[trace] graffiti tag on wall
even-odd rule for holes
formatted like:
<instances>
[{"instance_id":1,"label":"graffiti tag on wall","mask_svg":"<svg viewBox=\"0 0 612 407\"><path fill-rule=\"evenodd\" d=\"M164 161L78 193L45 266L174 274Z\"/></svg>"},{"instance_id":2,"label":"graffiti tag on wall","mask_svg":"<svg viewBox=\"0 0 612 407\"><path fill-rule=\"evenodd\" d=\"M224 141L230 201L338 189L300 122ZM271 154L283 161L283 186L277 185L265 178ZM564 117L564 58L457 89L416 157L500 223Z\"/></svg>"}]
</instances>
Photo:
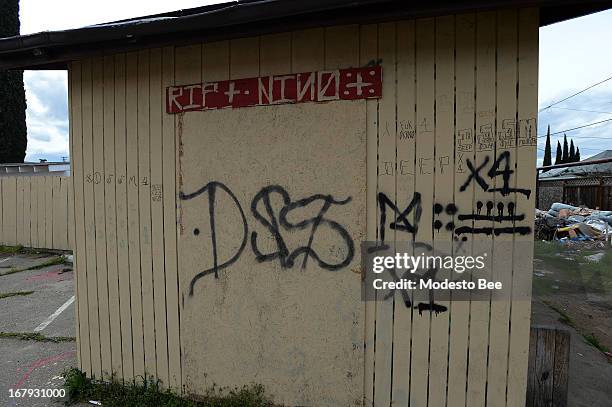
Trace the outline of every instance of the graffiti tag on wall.
<instances>
[{"instance_id":1,"label":"graffiti tag on wall","mask_svg":"<svg viewBox=\"0 0 612 407\"><path fill-rule=\"evenodd\" d=\"M184 112L216 109L312 102L321 102L337 100L350 100L374 98L380 98L382 94L382 66L374 66L373 67L355 68L270 76L263 77L221 81L171 87L167 88L166 107L167 113L174 114Z\"/></svg>"},{"instance_id":2,"label":"graffiti tag on wall","mask_svg":"<svg viewBox=\"0 0 612 407\"><path fill-rule=\"evenodd\" d=\"M329 195L317 194L294 201L283 187L276 185L264 187L252 199L250 208L252 217L262 226L275 242L275 251L265 252L259 246L260 235L256 230L250 233L246 214L239 200L230 188L221 182L211 182L192 193L186 194L181 192L179 198L185 201L192 200L201 196L206 198L207 203L213 259L212 266L200 272L193 277L190 283L189 295L193 296L194 287L197 281L206 275L214 274L215 278L219 277L219 271L228 267L237 261L246 249L248 241L257 262L278 261L282 268L293 268L301 258L301 269L306 268L309 259L313 259L321 269L332 271L339 270L349 265L353 259L355 251L353 240L345 228L339 223L327 217L327 213L332 206L343 206L352 201L350 197L341 200ZM242 226L242 234L240 246L229 259L219 259L218 252L219 237L216 221L217 195L222 193L227 195L239 213ZM326 227L340 238L345 247L341 261L333 263L327 260L312 247L317 233ZM309 230L308 240L298 247L291 250L283 234L298 230ZM298 210L312 205L319 209L313 217L300 216ZM271 202L273 196L280 197L283 203L279 211L275 211ZM196 228L193 235L199 235L200 231Z\"/></svg>"}]
</instances>

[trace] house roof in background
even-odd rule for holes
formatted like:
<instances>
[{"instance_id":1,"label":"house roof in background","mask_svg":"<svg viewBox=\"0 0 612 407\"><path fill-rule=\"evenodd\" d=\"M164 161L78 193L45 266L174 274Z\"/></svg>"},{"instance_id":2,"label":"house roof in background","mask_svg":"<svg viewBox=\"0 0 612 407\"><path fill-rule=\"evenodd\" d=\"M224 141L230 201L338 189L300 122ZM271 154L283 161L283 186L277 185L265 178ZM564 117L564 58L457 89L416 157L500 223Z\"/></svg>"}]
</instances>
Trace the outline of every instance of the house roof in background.
<instances>
[{"instance_id":1,"label":"house roof in background","mask_svg":"<svg viewBox=\"0 0 612 407\"><path fill-rule=\"evenodd\" d=\"M612 0L602 0L426 0L417 1L395 0L240 0L195 8L61 31L46 32L0 39L0 69L65 69L69 61L89 57L160 46L212 41L258 35L313 27L352 23L366 23L467 12L534 6L541 7L540 25L545 25L607 9L612 7Z\"/></svg>"},{"instance_id":2,"label":"house roof in background","mask_svg":"<svg viewBox=\"0 0 612 407\"><path fill-rule=\"evenodd\" d=\"M581 161L586 164L584 165L562 168L554 168L543 173L539 176L539 180L543 181L550 180L568 179L593 176L612 176L612 162L606 163L588 164L589 161L593 161L607 159L612 159L612 150L605 150L600 153Z\"/></svg>"},{"instance_id":3,"label":"house roof in background","mask_svg":"<svg viewBox=\"0 0 612 407\"><path fill-rule=\"evenodd\" d=\"M606 159L611 159L612 157L612 150L604 150L604 151L586 159L581 161L589 162L587 161L592 161Z\"/></svg>"}]
</instances>

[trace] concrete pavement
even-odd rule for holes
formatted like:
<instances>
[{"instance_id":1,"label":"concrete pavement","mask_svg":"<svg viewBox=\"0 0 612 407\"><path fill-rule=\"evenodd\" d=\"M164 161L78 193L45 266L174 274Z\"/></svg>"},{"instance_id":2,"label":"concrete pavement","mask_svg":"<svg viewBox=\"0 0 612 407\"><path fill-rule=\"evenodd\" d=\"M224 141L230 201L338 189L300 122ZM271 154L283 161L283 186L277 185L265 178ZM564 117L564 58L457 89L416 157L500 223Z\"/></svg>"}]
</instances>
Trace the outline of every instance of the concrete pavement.
<instances>
[{"instance_id":1,"label":"concrete pavement","mask_svg":"<svg viewBox=\"0 0 612 407\"><path fill-rule=\"evenodd\" d=\"M47 337L75 337L75 304L68 301L74 296L74 271L64 271L72 265L59 264L35 270L21 271L13 274L0 276L0 295L10 293L34 291L29 295L0 298L0 332L9 333L39 333ZM72 341L55 343L4 337L0 336L0 406L45 406L60 405L61 400L41 397L33 397L11 398L11 389L60 389L64 383L61 374L65 368L76 365L76 342ZM52 254L23 254L0 254L0 274L13 269L23 269L39 265L57 256Z\"/></svg>"}]
</instances>

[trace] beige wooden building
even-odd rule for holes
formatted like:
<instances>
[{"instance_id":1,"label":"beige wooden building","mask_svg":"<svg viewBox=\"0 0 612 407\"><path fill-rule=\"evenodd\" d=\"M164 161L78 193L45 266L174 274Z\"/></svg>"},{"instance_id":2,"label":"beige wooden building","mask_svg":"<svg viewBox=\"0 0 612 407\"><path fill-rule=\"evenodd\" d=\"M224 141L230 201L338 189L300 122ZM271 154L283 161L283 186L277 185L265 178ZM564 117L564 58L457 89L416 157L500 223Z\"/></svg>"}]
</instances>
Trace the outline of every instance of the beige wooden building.
<instances>
[{"instance_id":1,"label":"beige wooden building","mask_svg":"<svg viewBox=\"0 0 612 407\"><path fill-rule=\"evenodd\" d=\"M0 40L0 68L68 69L73 193L79 366L97 378L113 373L127 379L151 373L168 386L190 393L203 393L210 385L239 386L254 382L264 384L277 403L293 406L524 406L530 322L532 215L534 208L539 26L606 8L604 1L464 1L444 2L275 0L235 2L83 28ZM392 242L442 241L448 248L479 243L494 252L492 272L512 290L507 301L443 301L441 311L406 305L399 294L384 301L361 301L361 242L382 240ZM509 205L526 219L501 230L489 220L460 220L450 208L472 214L484 202ZM409 210L418 197L420 216ZM397 227L399 221L418 227L408 230ZM496 173L495 163L513 169Z\"/></svg>"}]
</instances>

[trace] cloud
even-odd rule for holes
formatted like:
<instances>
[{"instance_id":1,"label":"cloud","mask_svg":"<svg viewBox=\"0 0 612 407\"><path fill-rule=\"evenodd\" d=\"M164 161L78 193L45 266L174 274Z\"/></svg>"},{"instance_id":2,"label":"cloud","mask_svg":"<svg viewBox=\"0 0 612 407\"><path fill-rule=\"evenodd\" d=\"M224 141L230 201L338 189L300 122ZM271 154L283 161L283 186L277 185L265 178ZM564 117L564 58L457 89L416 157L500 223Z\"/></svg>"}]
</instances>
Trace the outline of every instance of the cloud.
<instances>
[{"instance_id":1,"label":"cloud","mask_svg":"<svg viewBox=\"0 0 612 407\"><path fill-rule=\"evenodd\" d=\"M539 82L539 104L541 108L612 75L612 52L602 52L601 39L612 37L612 9L544 27L540 29ZM126 2L122 0L111 0L95 3L70 0L59 0L52 2L41 2L37 0L21 0L22 34L58 29L74 28L86 25L166 11L215 3L209 0L180 0L170 3L160 0L151 0L145 5L140 2ZM29 141L27 159L50 158L57 159L68 155L68 125L66 72L53 71L25 72L28 103L27 117ZM593 122L612 118L612 114L573 111L555 108L539 113L539 135L545 134L547 125L551 124L551 131L555 132ZM612 122L566 133L580 148L583 159L606 149L612 149L612 140L582 138L587 136L612 137ZM556 107L561 107L608 112L612 112L612 80ZM538 164L542 161L545 137L538 140ZM562 135L552 137L553 156L557 139L562 139Z\"/></svg>"},{"instance_id":2,"label":"cloud","mask_svg":"<svg viewBox=\"0 0 612 407\"><path fill-rule=\"evenodd\" d=\"M213 0L178 0L171 2L160 0L151 0L147 2L127 2L123 0L108 0L104 2L91 2L71 0L42 1L38 0L20 0L21 34L28 34L45 31L80 27L93 24L186 8L195 7L221 2ZM37 161L42 158L57 161L69 155L68 135L69 131L68 117L67 76L66 71L26 71L24 76L28 103L27 117L28 145L26 160Z\"/></svg>"},{"instance_id":3,"label":"cloud","mask_svg":"<svg viewBox=\"0 0 612 407\"><path fill-rule=\"evenodd\" d=\"M612 52L602 52L602 41L612 37L612 9L540 28L539 67L539 93L540 107L546 106L552 100L557 100L598 82L612 75Z\"/></svg>"},{"instance_id":4,"label":"cloud","mask_svg":"<svg viewBox=\"0 0 612 407\"><path fill-rule=\"evenodd\" d=\"M26 118L28 134L28 144L26 156L27 161L37 161L42 158L52 161L62 160L60 158L69 156L69 133L67 83L67 73L63 71L25 71L24 78L28 108L26 112Z\"/></svg>"},{"instance_id":5,"label":"cloud","mask_svg":"<svg viewBox=\"0 0 612 407\"><path fill-rule=\"evenodd\" d=\"M538 135L546 135L547 125L551 125L551 133L559 132L592 123L612 119L612 80L610 82L568 100L552 108L543 110L539 115ZM574 139L574 144L579 147L583 159L608 149L612 149L612 121L600 124L566 132L568 139ZM541 137L538 141L538 164L540 164L543 157L546 137ZM555 155L557 139L563 143L563 133L551 137L553 160Z\"/></svg>"}]
</instances>

